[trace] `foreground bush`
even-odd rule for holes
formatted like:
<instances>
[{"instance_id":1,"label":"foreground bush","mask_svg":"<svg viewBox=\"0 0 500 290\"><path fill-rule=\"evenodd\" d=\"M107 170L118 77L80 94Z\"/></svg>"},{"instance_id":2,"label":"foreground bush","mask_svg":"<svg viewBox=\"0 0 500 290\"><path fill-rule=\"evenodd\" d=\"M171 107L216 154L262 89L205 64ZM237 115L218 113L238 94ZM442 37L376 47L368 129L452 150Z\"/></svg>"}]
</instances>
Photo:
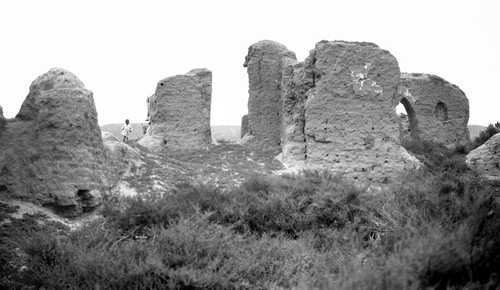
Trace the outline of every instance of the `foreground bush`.
<instances>
[{"instance_id":1,"label":"foreground bush","mask_svg":"<svg viewBox=\"0 0 500 290\"><path fill-rule=\"evenodd\" d=\"M64 239L36 235L25 244L24 249L28 255L27 270L23 273L25 285L37 288L60 289L74 288L83 289L214 289L251 289L288 288L302 280L311 280L313 285L316 279L335 279L341 265L337 256L333 253L326 255L318 253L309 247L306 239L294 241L281 236L275 237L264 236L260 238L240 236L226 227L210 223L208 215L196 214L188 219L181 219L167 229L154 229L152 239L142 240L124 239L97 226L101 221L94 222Z\"/></svg>"},{"instance_id":2,"label":"foreground bush","mask_svg":"<svg viewBox=\"0 0 500 290\"><path fill-rule=\"evenodd\" d=\"M9 228L0 245L7 249L16 246L18 250L10 250L0 257L6 262L2 269L11 273L1 282L11 288L82 289L271 289L497 289L500 272L500 185L483 179L463 167L462 153L446 149L438 144L414 144L427 167L403 176L391 185L377 191L358 186L328 172L306 171L298 175L270 176L252 176L238 188L226 191L206 185L179 184L172 192L151 194L138 197L108 196L100 218L73 232L61 227L47 235L46 225L36 223L33 218L2 224L3 230ZM13 231L10 225L26 229L29 234Z\"/></svg>"},{"instance_id":3,"label":"foreground bush","mask_svg":"<svg viewBox=\"0 0 500 290\"><path fill-rule=\"evenodd\" d=\"M61 224L48 221L45 215L30 215L26 214L21 218L13 218L9 215L16 212L16 208L5 203L0 202L0 289L19 289L24 288L27 284L27 271L29 263L28 259L32 257L31 254L26 252L24 247L31 237L38 236L46 237L46 239L52 240L56 237L67 232L69 229ZM32 254L35 259L41 256L50 257L52 252L51 247L44 247L44 252Z\"/></svg>"},{"instance_id":4,"label":"foreground bush","mask_svg":"<svg viewBox=\"0 0 500 290\"><path fill-rule=\"evenodd\" d=\"M342 229L352 223L357 223L357 227L369 223L365 214L368 210L362 208L359 198L363 190L337 176L327 172L310 171L300 175L287 175L280 177L252 176L237 189L223 192L216 188L205 185L194 186L186 183L178 184L175 190L168 194L154 194L132 197L108 196L108 200L102 211L103 215L112 226L131 236L150 236L149 232L155 227L163 227L167 228L181 218L189 218L195 214L197 208L203 213L212 213L210 218L212 222L228 226L242 234L248 233L260 235L267 234L284 234L290 238L296 238L302 231L325 228Z\"/></svg>"},{"instance_id":5,"label":"foreground bush","mask_svg":"<svg viewBox=\"0 0 500 290\"><path fill-rule=\"evenodd\" d=\"M394 245L393 250L374 258L372 262L377 267L364 267L358 270L355 275L343 279L341 288L364 289L496 289L500 284L500 241L500 207L497 201L493 201L493 195L488 194L471 202L465 218L458 222L453 230L435 221L430 222L418 227L410 226L404 231L399 234L401 238Z\"/></svg>"},{"instance_id":6,"label":"foreground bush","mask_svg":"<svg viewBox=\"0 0 500 290\"><path fill-rule=\"evenodd\" d=\"M195 186L187 183L180 183L170 194L155 193L151 193L139 196L124 197L117 195L110 195L106 197L101 213L112 227L118 229L123 235L138 236L149 235L149 231L155 227L161 227L168 228L172 223L176 223L180 218L184 217L189 218L199 209L203 212L221 212L229 201L227 197L221 193L218 189L204 185Z\"/></svg>"},{"instance_id":7,"label":"foreground bush","mask_svg":"<svg viewBox=\"0 0 500 290\"><path fill-rule=\"evenodd\" d=\"M464 157L468 152L465 145L456 145L452 150L440 143L427 140L417 139L415 140L407 140L403 141L402 146L407 150L417 156L425 166L425 171L433 173L439 173L444 172L461 174L466 172L467 168Z\"/></svg>"},{"instance_id":8,"label":"foreground bush","mask_svg":"<svg viewBox=\"0 0 500 290\"><path fill-rule=\"evenodd\" d=\"M498 122L493 125L494 124L489 124L486 128L486 129L480 132L479 136L476 137L472 143L472 149L474 149L480 146L490 139L494 134L500 133L500 122Z\"/></svg>"}]
</instances>

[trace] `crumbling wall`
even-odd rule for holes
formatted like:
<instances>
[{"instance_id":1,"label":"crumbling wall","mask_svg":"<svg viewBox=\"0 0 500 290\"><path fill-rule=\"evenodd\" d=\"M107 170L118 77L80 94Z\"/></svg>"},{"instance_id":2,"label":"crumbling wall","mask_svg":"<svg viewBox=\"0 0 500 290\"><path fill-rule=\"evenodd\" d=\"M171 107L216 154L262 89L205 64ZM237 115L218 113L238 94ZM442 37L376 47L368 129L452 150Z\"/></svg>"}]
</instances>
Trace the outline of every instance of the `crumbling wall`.
<instances>
[{"instance_id":1,"label":"crumbling wall","mask_svg":"<svg viewBox=\"0 0 500 290\"><path fill-rule=\"evenodd\" d=\"M192 148L198 148L206 146L211 143L210 115L212 84L212 73L207 69L194 69L184 75L178 75L166 78L158 82L156 89L155 94L148 99L150 128L144 137L138 142L142 145L152 149L158 149L164 147L175 149Z\"/></svg>"},{"instance_id":2,"label":"crumbling wall","mask_svg":"<svg viewBox=\"0 0 500 290\"><path fill-rule=\"evenodd\" d=\"M458 87L435 75L423 74L415 74L403 73L400 80L399 99L407 100L414 112L418 125L415 130L419 131L413 134L423 139L436 141L448 145L464 143L470 141L467 125L469 117L469 103L467 98L463 91Z\"/></svg>"},{"instance_id":3,"label":"crumbling wall","mask_svg":"<svg viewBox=\"0 0 500 290\"><path fill-rule=\"evenodd\" d=\"M281 142L283 163L288 165L292 164L296 166L303 166L307 156L307 152L305 131L305 105L312 88L314 87L315 83L314 75L310 69L309 59L303 62L288 61L284 67L282 78L282 114L281 137Z\"/></svg>"},{"instance_id":4,"label":"crumbling wall","mask_svg":"<svg viewBox=\"0 0 500 290\"><path fill-rule=\"evenodd\" d=\"M282 94L283 99L282 152L285 165L294 166L301 163L308 168L324 168L343 173L347 178L356 179L361 177L378 182L386 182L403 170L418 167L418 162L399 145L399 122L394 109L398 101L396 93L398 88L400 72L397 61L390 53L371 43L354 43L339 41L320 41L302 64L289 62L283 71Z\"/></svg>"},{"instance_id":5,"label":"crumbling wall","mask_svg":"<svg viewBox=\"0 0 500 290\"><path fill-rule=\"evenodd\" d=\"M97 114L92 94L74 74L62 69L54 68L39 77L31 84L29 93L16 117L5 122L0 139L0 195L22 199L46 206L52 206L64 215L75 215L93 208L99 204L103 193L109 190L108 169L106 165L108 161L97 119Z\"/></svg>"},{"instance_id":6,"label":"crumbling wall","mask_svg":"<svg viewBox=\"0 0 500 290\"><path fill-rule=\"evenodd\" d=\"M420 134L419 129L418 120L413 104L415 101L413 97L409 92L409 90L405 87L400 85L398 88L397 98L400 99L400 102L403 106L407 114L401 112L399 115L400 139L401 142L415 140L420 138Z\"/></svg>"},{"instance_id":7,"label":"crumbling wall","mask_svg":"<svg viewBox=\"0 0 500 290\"><path fill-rule=\"evenodd\" d=\"M150 114L151 108L151 104L154 103L155 99L155 95L153 93L153 95L149 97L146 99L147 107L147 116L146 121L150 121Z\"/></svg>"},{"instance_id":8,"label":"crumbling wall","mask_svg":"<svg viewBox=\"0 0 500 290\"><path fill-rule=\"evenodd\" d=\"M489 179L500 180L500 133L497 133L482 145L475 149L470 152L466 157L466 162L468 166L474 169L479 173Z\"/></svg>"},{"instance_id":9,"label":"crumbling wall","mask_svg":"<svg viewBox=\"0 0 500 290\"><path fill-rule=\"evenodd\" d=\"M281 89L283 67L288 60L295 60L296 56L283 45L273 41L264 40L250 46L248 50L248 54L245 59L244 67L247 67L249 79L248 120L248 135L241 141L249 146L256 146L262 148L279 148L281 137L282 110Z\"/></svg>"},{"instance_id":10,"label":"crumbling wall","mask_svg":"<svg viewBox=\"0 0 500 290\"><path fill-rule=\"evenodd\" d=\"M248 114L247 114L242 117L240 131L240 138L242 138L247 134L249 130L248 125L249 127L248 120Z\"/></svg>"},{"instance_id":11,"label":"crumbling wall","mask_svg":"<svg viewBox=\"0 0 500 290\"><path fill-rule=\"evenodd\" d=\"M1 135L2 129L6 122L6 119L3 114L3 109L0 105L0 137L1 139Z\"/></svg>"}]
</instances>

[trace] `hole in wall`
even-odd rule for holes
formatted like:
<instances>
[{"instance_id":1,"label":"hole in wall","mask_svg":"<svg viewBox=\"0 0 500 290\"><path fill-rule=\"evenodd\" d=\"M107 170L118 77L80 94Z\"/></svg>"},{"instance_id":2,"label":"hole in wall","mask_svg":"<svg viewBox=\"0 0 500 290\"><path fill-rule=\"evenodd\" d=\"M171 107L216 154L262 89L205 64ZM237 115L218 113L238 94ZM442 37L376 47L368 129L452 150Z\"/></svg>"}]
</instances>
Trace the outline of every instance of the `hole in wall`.
<instances>
[{"instance_id":1,"label":"hole in wall","mask_svg":"<svg viewBox=\"0 0 500 290\"><path fill-rule=\"evenodd\" d=\"M402 114L407 115L406 109L405 109L404 105L400 102L396 107L396 112L398 115L398 116Z\"/></svg>"},{"instance_id":2,"label":"hole in wall","mask_svg":"<svg viewBox=\"0 0 500 290\"><path fill-rule=\"evenodd\" d=\"M77 196L81 198L85 198L89 196L90 196L90 190L84 189L79 189L77 192Z\"/></svg>"},{"instance_id":3,"label":"hole in wall","mask_svg":"<svg viewBox=\"0 0 500 290\"><path fill-rule=\"evenodd\" d=\"M436 104L435 111L435 115L437 120L443 122L447 121L448 119L448 115L447 108L446 104L440 101Z\"/></svg>"},{"instance_id":4,"label":"hole in wall","mask_svg":"<svg viewBox=\"0 0 500 290\"><path fill-rule=\"evenodd\" d=\"M400 119L399 120L401 126L400 139L404 139L409 133L409 137L414 138L418 138L418 122L416 116L415 111L412 105L405 96L396 107L395 110Z\"/></svg>"}]
</instances>

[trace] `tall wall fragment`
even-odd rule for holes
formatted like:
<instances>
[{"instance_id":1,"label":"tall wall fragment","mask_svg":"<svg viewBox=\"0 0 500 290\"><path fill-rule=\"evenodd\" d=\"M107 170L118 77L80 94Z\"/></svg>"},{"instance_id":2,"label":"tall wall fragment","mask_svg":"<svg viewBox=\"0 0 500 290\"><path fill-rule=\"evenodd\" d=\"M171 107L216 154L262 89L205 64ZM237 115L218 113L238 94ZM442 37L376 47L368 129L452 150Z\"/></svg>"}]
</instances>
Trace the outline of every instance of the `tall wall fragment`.
<instances>
[{"instance_id":1,"label":"tall wall fragment","mask_svg":"<svg viewBox=\"0 0 500 290\"><path fill-rule=\"evenodd\" d=\"M5 124L6 120L6 119L3 115L3 109L0 105L0 131L2 127Z\"/></svg>"},{"instance_id":2,"label":"tall wall fragment","mask_svg":"<svg viewBox=\"0 0 500 290\"><path fill-rule=\"evenodd\" d=\"M282 106L281 95L282 71L286 61L297 59L295 54L287 49L285 46L273 41L264 40L250 46L248 50L248 54L245 59L244 67L247 67L249 78L248 122L248 134L242 141L250 146L257 146L263 148L275 148L280 146L281 132L281 118Z\"/></svg>"},{"instance_id":3,"label":"tall wall fragment","mask_svg":"<svg viewBox=\"0 0 500 290\"><path fill-rule=\"evenodd\" d=\"M305 114L306 102L315 85L315 79L313 70L311 70L312 64L310 64L311 59L306 59L304 62L288 61L284 67L282 78L282 117L281 140L283 163L287 165L304 166L307 155L307 147L305 131Z\"/></svg>"},{"instance_id":4,"label":"tall wall fragment","mask_svg":"<svg viewBox=\"0 0 500 290\"><path fill-rule=\"evenodd\" d=\"M7 120L0 135L0 194L29 201L46 206L52 206L64 215L75 215L93 208L99 204L103 193L109 190L110 186L108 178L109 169L107 168L108 158L105 151L97 118L97 114L92 94L74 74L63 69L55 68L39 77L31 84L29 92L16 118Z\"/></svg>"},{"instance_id":5,"label":"tall wall fragment","mask_svg":"<svg viewBox=\"0 0 500 290\"><path fill-rule=\"evenodd\" d=\"M402 171L418 166L416 160L399 145L399 125L395 110L400 72L397 61L390 53L371 43L354 43L339 41L320 41L303 63L291 62L284 68L282 87L283 109L282 144L283 163L293 166L298 164L308 168L324 168L343 173L345 177L352 179L362 178L379 182L386 182Z\"/></svg>"},{"instance_id":6,"label":"tall wall fragment","mask_svg":"<svg viewBox=\"0 0 500 290\"><path fill-rule=\"evenodd\" d=\"M248 114L245 114L242 118L241 122L240 131L240 139L244 137L247 134L249 130L248 125Z\"/></svg>"},{"instance_id":7,"label":"tall wall fragment","mask_svg":"<svg viewBox=\"0 0 500 290\"><path fill-rule=\"evenodd\" d=\"M150 128L146 135L138 142L142 145L154 149L158 149L164 147L175 149L201 148L211 143L210 115L212 84L212 72L207 69L194 69L184 75L178 75L166 78L158 82L156 89L155 94L148 99Z\"/></svg>"}]
</instances>

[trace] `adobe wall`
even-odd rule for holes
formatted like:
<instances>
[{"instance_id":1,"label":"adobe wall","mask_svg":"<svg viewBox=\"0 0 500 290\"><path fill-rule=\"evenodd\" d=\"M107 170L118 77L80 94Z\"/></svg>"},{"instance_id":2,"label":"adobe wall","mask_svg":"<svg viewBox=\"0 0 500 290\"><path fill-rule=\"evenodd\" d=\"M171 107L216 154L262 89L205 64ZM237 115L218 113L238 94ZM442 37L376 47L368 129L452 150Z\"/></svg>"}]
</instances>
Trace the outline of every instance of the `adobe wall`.
<instances>
[{"instance_id":1,"label":"adobe wall","mask_svg":"<svg viewBox=\"0 0 500 290\"><path fill-rule=\"evenodd\" d=\"M399 144L399 122L395 110L400 72L397 61L390 53L371 43L355 43L339 41L320 41L310 53L309 57L302 63L290 62L283 72L282 94L283 100L282 154L285 165L294 166L298 164L307 168L326 168L344 174L346 178L355 179L362 178L379 182L386 182L402 171L417 167L417 162Z\"/></svg>"},{"instance_id":2,"label":"adobe wall","mask_svg":"<svg viewBox=\"0 0 500 290\"><path fill-rule=\"evenodd\" d=\"M471 168L475 170L480 174L488 179L495 180L500 180L500 132L494 135L487 141L484 144L473 150L466 156L466 164Z\"/></svg>"},{"instance_id":3,"label":"adobe wall","mask_svg":"<svg viewBox=\"0 0 500 290\"><path fill-rule=\"evenodd\" d=\"M29 93L15 119L6 120L0 134L0 195L32 202L41 205L55 208L62 215L74 216L94 208L100 203L102 194L109 191L110 187L111 170L108 165L109 158L104 147L98 122L96 109L92 94L75 75L64 69L54 68L40 76L31 84Z\"/></svg>"},{"instance_id":4,"label":"adobe wall","mask_svg":"<svg viewBox=\"0 0 500 290\"><path fill-rule=\"evenodd\" d=\"M160 149L164 147L175 149L181 149L200 148L211 144L210 114L212 86L212 72L207 69L194 69L184 75L178 75L166 78L158 82L154 95L148 98L150 128L143 138L138 143L151 149Z\"/></svg>"},{"instance_id":5,"label":"adobe wall","mask_svg":"<svg viewBox=\"0 0 500 290\"><path fill-rule=\"evenodd\" d=\"M407 100L414 112L417 124L415 127L418 131L415 135L423 139L436 141L448 145L465 143L470 140L467 126L469 117L469 103L467 98L463 91L458 87L437 76L428 74L402 73L400 81L399 98Z\"/></svg>"},{"instance_id":6,"label":"adobe wall","mask_svg":"<svg viewBox=\"0 0 500 290\"><path fill-rule=\"evenodd\" d=\"M249 79L248 120L248 128L247 135L241 141L248 146L257 146L263 148L279 148L281 136L281 112L282 108L281 91L281 79L284 62L289 59L296 59L295 54L289 50L283 45L273 41L264 40L250 46L243 66L247 68Z\"/></svg>"},{"instance_id":7,"label":"adobe wall","mask_svg":"<svg viewBox=\"0 0 500 290\"><path fill-rule=\"evenodd\" d=\"M240 133L240 139L244 137L247 134L249 130L248 118L248 114L247 114L243 116L241 120Z\"/></svg>"}]
</instances>

